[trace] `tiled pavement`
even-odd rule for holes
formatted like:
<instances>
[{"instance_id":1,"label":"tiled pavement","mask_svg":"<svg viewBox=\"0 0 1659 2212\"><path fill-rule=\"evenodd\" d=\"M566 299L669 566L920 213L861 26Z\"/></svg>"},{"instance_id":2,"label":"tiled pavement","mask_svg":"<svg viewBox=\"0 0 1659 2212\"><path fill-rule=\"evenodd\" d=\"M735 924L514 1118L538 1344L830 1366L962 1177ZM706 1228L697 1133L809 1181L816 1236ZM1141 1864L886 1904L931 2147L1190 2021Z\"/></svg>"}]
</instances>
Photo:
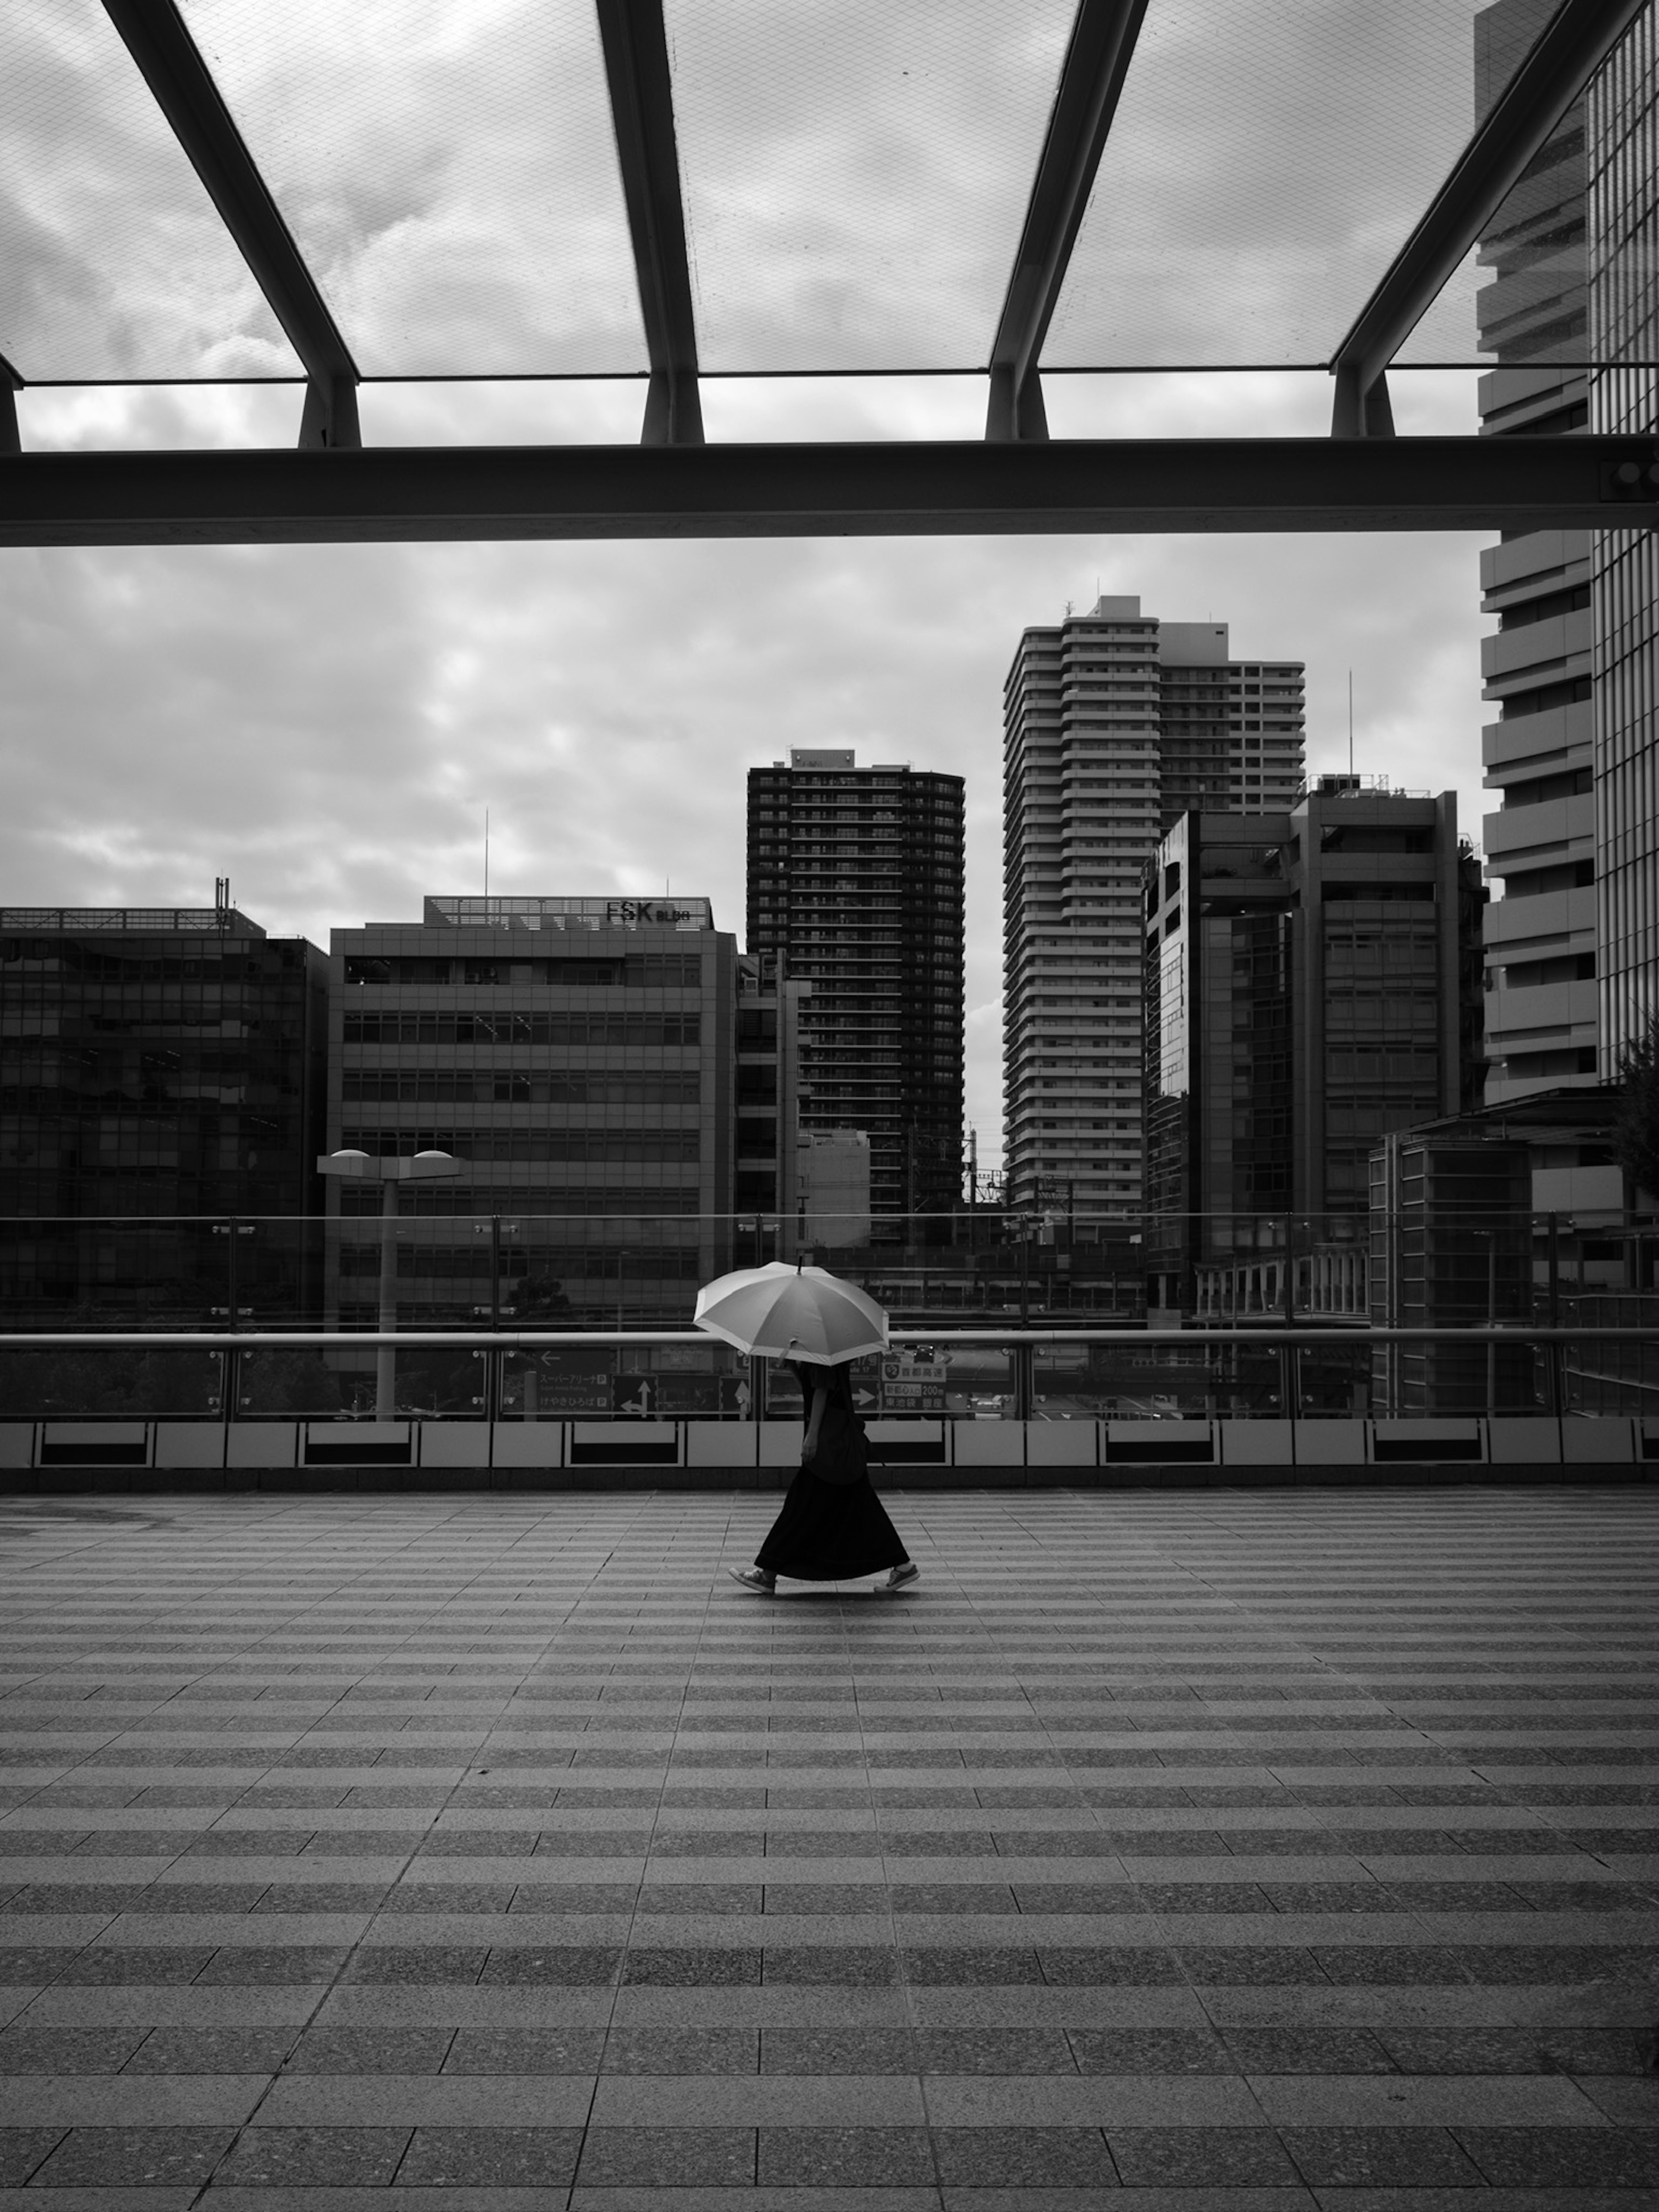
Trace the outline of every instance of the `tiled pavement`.
<instances>
[{"instance_id":1,"label":"tiled pavement","mask_svg":"<svg viewBox=\"0 0 1659 2212\"><path fill-rule=\"evenodd\" d=\"M397 2199L435 2212L711 2210L1273 2212L1595 2212L1659 2206L1659 2080L1646 2070L1659 2004L1659 1492L1525 1489L896 1496L892 1507L925 1571L919 1591L742 1593L718 1569L751 1554L772 1502L755 1496L269 1497L0 1504L0 2206L352 2211Z\"/></svg>"}]
</instances>

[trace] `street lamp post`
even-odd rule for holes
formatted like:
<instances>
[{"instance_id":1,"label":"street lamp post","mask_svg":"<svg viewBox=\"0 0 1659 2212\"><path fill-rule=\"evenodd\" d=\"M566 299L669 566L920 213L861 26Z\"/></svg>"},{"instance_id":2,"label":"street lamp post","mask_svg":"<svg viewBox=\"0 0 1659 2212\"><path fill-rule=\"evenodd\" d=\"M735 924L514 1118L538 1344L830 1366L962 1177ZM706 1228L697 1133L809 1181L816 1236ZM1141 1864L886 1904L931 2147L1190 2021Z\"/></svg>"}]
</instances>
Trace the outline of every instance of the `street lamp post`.
<instances>
[{"instance_id":1,"label":"street lamp post","mask_svg":"<svg viewBox=\"0 0 1659 2212\"><path fill-rule=\"evenodd\" d=\"M381 1184L381 1223L379 1281L379 1329L383 1337L396 1330L398 1310L396 1259L399 1188L403 1182L450 1176L462 1172L466 1164L441 1151L427 1150L409 1158L379 1158L349 1148L318 1159L318 1172L328 1176ZM376 1352L375 1419L387 1422L396 1416L396 1356L394 1345L382 1341Z\"/></svg>"}]
</instances>

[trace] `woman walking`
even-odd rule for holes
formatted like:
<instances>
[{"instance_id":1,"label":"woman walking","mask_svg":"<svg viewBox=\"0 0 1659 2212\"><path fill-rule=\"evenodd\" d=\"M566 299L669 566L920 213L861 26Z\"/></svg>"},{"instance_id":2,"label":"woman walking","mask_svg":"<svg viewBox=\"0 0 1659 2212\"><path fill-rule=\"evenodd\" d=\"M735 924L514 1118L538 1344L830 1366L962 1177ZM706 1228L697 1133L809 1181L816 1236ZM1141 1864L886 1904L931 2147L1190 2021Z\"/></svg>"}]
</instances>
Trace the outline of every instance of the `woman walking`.
<instances>
[{"instance_id":1,"label":"woman walking","mask_svg":"<svg viewBox=\"0 0 1659 2212\"><path fill-rule=\"evenodd\" d=\"M787 1363L801 1389L805 1418L799 1468L752 1567L727 1570L746 1589L771 1595L780 1574L796 1581L853 1580L886 1570L878 1589L892 1591L915 1581L920 1574L869 1480L867 1454L853 1401L850 1362L837 1365L791 1362Z\"/></svg>"}]
</instances>

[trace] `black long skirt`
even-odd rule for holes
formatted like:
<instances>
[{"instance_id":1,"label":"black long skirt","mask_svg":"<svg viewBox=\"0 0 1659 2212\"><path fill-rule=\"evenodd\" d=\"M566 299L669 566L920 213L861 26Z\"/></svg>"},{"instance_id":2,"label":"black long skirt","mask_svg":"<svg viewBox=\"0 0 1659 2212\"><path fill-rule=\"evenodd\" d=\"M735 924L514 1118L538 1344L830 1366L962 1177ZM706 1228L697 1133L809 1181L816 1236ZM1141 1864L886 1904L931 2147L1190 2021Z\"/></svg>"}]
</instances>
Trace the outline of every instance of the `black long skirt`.
<instances>
[{"instance_id":1,"label":"black long skirt","mask_svg":"<svg viewBox=\"0 0 1659 2212\"><path fill-rule=\"evenodd\" d=\"M803 1468L793 1478L777 1516L754 1562L764 1571L792 1579L809 1581L855 1579L898 1565L908 1557L905 1547L868 1479L849 1485L828 1484Z\"/></svg>"}]
</instances>

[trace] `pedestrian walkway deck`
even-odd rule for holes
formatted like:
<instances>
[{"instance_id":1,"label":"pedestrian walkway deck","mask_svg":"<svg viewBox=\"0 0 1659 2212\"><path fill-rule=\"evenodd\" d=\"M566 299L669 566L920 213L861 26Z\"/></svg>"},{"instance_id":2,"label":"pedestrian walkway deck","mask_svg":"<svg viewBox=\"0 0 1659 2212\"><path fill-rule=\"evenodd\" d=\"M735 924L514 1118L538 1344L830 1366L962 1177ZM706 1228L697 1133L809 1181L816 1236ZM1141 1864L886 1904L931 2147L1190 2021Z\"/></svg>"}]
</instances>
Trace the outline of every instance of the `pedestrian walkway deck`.
<instances>
[{"instance_id":1,"label":"pedestrian walkway deck","mask_svg":"<svg viewBox=\"0 0 1659 2212\"><path fill-rule=\"evenodd\" d=\"M264 1497L0 1504L0 2203L77 2212L349 2212L394 2202L425 2211L1077 2212L1609 2212L1659 2204L1659 1500L1647 1490L1482 1490L891 1496L925 1579L915 1593L738 1589L719 1568L751 1555L775 1501L750 1496Z\"/></svg>"}]
</instances>

